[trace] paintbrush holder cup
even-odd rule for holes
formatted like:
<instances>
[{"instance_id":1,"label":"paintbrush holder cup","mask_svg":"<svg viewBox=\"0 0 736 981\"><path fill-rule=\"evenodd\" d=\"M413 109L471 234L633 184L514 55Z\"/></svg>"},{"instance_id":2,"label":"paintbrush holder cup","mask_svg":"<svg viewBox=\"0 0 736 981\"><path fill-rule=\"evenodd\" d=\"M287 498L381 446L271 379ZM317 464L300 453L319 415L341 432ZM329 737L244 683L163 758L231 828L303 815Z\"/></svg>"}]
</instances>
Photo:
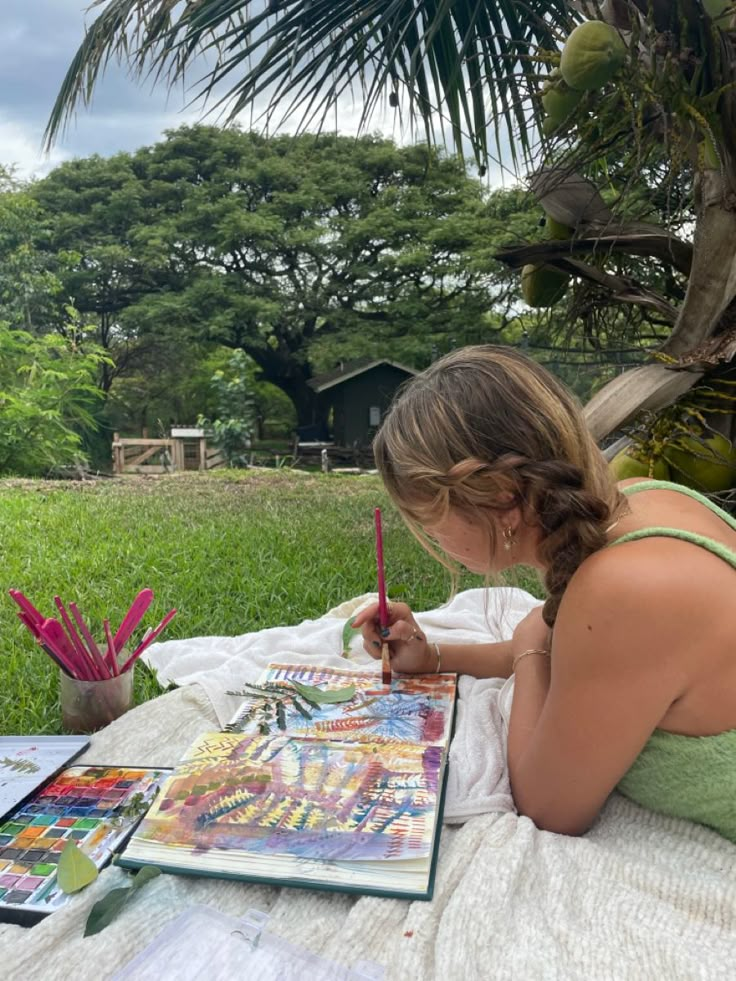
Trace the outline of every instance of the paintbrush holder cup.
<instances>
[{"instance_id":1,"label":"paintbrush holder cup","mask_svg":"<svg viewBox=\"0 0 736 981\"><path fill-rule=\"evenodd\" d=\"M133 706L133 682L135 664L128 670L118 676L104 680L88 681L76 679L60 671L60 699L63 729L71 733L89 733L99 730L121 716Z\"/></svg>"}]
</instances>

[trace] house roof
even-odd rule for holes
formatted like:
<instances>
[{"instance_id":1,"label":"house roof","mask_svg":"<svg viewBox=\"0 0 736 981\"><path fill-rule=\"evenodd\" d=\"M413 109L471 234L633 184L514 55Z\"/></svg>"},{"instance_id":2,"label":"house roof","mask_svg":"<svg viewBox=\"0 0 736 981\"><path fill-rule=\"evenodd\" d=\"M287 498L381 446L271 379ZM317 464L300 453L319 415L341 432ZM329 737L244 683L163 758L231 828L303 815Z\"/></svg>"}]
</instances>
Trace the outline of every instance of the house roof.
<instances>
[{"instance_id":1,"label":"house roof","mask_svg":"<svg viewBox=\"0 0 736 981\"><path fill-rule=\"evenodd\" d=\"M343 363L341 367L330 372L316 376L307 382L316 392L320 393L344 382L380 365L389 365L409 375L414 375L418 374L417 370L388 359L375 359L366 358Z\"/></svg>"}]
</instances>

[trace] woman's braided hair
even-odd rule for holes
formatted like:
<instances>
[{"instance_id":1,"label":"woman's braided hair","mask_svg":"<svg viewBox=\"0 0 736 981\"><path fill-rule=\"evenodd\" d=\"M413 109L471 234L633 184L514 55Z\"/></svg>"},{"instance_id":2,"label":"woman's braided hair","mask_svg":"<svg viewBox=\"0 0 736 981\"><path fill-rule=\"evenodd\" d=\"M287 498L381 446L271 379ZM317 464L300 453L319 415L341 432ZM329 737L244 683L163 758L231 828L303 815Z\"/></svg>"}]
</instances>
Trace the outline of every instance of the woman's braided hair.
<instances>
[{"instance_id":1,"label":"woman's braided hair","mask_svg":"<svg viewBox=\"0 0 736 981\"><path fill-rule=\"evenodd\" d=\"M583 560L606 543L606 527L623 502L605 462L587 428L578 401L552 374L513 348L482 345L454 351L405 384L374 441L376 463L390 495L413 530L442 519L451 507L487 524L494 554L498 546L493 516L519 506L526 521L541 528L540 556L546 565L545 583L548 595L542 614L547 624L553 626L566 585Z\"/></svg>"}]
</instances>

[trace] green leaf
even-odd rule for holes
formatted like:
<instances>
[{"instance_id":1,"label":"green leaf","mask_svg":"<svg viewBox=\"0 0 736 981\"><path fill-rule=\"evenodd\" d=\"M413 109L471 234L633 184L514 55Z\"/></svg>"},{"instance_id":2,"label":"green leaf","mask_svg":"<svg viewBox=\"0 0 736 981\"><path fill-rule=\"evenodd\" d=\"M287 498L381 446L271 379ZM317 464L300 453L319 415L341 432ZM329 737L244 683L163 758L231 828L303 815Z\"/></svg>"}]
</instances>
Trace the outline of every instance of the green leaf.
<instances>
[{"instance_id":1,"label":"green leaf","mask_svg":"<svg viewBox=\"0 0 736 981\"><path fill-rule=\"evenodd\" d=\"M132 894L134 886L126 886L113 889L93 905L88 916L84 932L85 937L98 933L111 923L122 911Z\"/></svg>"},{"instance_id":2,"label":"green leaf","mask_svg":"<svg viewBox=\"0 0 736 981\"><path fill-rule=\"evenodd\" d=\"M157 877L161 874L161 869L155 866L145 866L139 870L134 879L132 885L131 889L139 889L149 881Z\"/></svg>"},{"instance_id":3,"label":"green leaf","mask_svg":"<svg viewBox=\"0 0 736 981\"><path fill-rule=\"evenodd\" d=\"M313 686L305 685L292 679L291 683L303 698L309 702L319 704L330 704L339 703L350 700L355 695L355 685L351 684L338 689L323 689Z\"/></svg>"},{"instance_id":4,"label":"green leaf","mask_svg":"<svg viewBox=\"0 0 736 981\"><path fill-rule=\"evenodd\" d=\"M69 841L61 853L57 873L57 881L60 889L65 893L69 894L77 892L95 880L99 873L97 868L93 861L77 847L76 841Z\"/></svg>"},{"instance_id":5,"label":"green leaf","mask_svg":"<svg viewBox=\"0 0 736 981\"><path fill-rule=\"evenodd\" d=\"M111 923L122 911L135 892L148 882L161 874L161 869L154 866L144 866L134 877L131 885L115 888L109 891L102 899L95 903L90 911L85 927L84 936L90 936L98 933Z\"/></svg>"},{"instance_id":6,"label":"green leaf","mask_svg":"<svg viewBox=\"0 0 736 981\"><path fill-rule=\"evenodd\" d=\"M352 625L354 621L355 617L348 619L345 623L342 633L342 645L344 654L349 654L351 642L356 635L362 634L360 629L354 629Z\"/></svg>"},{"instance_id":7,"label":"green leaf","mask_svg":"<svg viewBox=\"0 0 736 981\"><path fill-rule=\"evenodd\" d=\"M342 653L343 657L349 657L350 653L351 642L355 636L359 636L363 633L360 629L356 629L352 627L355 617L354 617L347 620L344 626L342 634Z\"/></svg>"}]
</instances>

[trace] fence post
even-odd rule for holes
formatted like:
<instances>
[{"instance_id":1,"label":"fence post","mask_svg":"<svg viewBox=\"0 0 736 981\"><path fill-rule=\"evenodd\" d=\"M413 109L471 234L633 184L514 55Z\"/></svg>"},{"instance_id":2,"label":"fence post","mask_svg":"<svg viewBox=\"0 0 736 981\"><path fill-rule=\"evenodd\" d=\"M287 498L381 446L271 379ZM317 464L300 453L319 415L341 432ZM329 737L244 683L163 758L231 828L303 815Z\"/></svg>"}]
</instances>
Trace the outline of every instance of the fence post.
<instances>
[{"instance_id":1,"label":"fence post","mask_svg":"<svg viewBox=\"0 0 736 981\"><path fill-rule=\"evenodd\" d=\"M327 473L330 471L330 466L327 447L321 450L321 466L322 472Z\"/></svg>"},{"instance_id":2,"label":"fence post","mask_svg":"<svg viewBox=\"0 0 736 981\"><path fill-rule=\"evenodd\" d=\"M117 475L122 473L122 467L120 466L119 457L120 448L117 444L119 440L119 433L114 431L113 436L112 452L113 472Z\"/></svg>"}]
</instances>

